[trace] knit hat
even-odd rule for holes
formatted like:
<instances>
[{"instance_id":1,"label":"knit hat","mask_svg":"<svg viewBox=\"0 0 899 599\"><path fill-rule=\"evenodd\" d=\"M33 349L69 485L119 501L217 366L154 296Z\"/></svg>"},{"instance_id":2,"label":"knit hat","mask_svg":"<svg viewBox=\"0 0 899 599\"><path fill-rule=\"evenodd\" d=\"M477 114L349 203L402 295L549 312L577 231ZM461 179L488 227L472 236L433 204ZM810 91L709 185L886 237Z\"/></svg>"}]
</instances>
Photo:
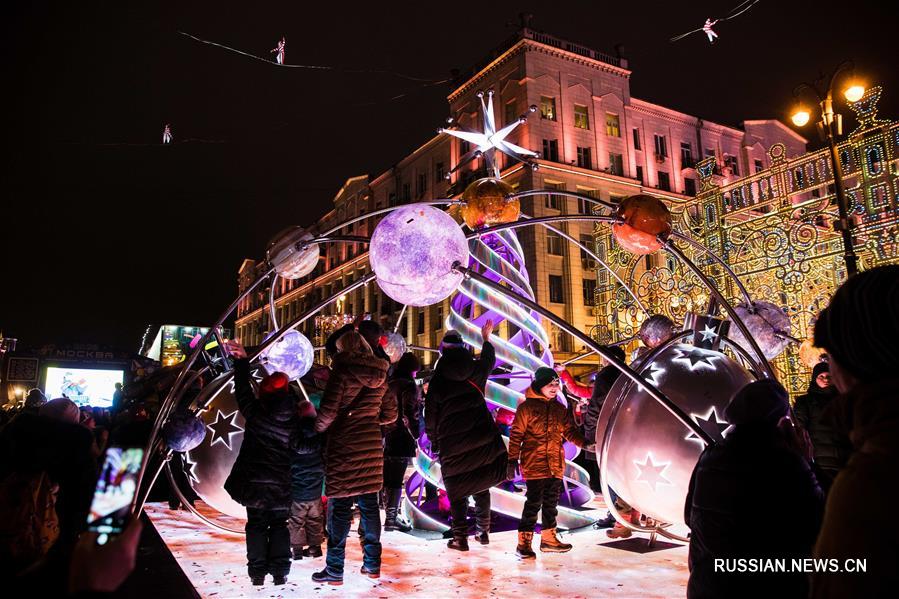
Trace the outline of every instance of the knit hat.
<instances>
[{"instance_id":1,"label":"knit hat","mask_svg":"<svg viewBox=\"0 0 899 599\"><path fill-rule=\"evenodd\" d=\"M824 348L837 364L861 381L871 382L896 376L899 365L899 265L889 265L872 269L851 277L836 291L827 308L822 311L815 325L814 346Z\"/></svg>"},{"instance_id":2,"label":"knit hat","mask_svg":"<svg viewBox=\"0 0 899 599\"><path fill-rule=\"evenodd\" d=\"M440 344L440 351L442 352L446 349L457 347L460 348L465 348L465 343L461 335L458 331L450 329L446 332Z\"/></svg>"},{"instance_id":3,"label":"knit hat","mask_svg":"<svg viewBox=\"0 0 899 599\"><path fill-rule=\"evenodd\" d=\"M358 327L359 332L367 342L371 349L378 347L382 347L386 342L384 338L384 329L380 324L372 320L363 320Z\"/></svg>"},{"instance_id":4,"label":"knit hat","mask_svg":"<svg viewBox=\"0 0 899 599\"><path fill-rule=\"evenodd\" d=\"M725 419L733 425L746 424L766 424L772 426L776 426L780 419L789 413L789 407L788 394L782 385L774 379L763 379L748 384L736 393L724 411Z\"/></svg>"},{"instance_id":5,"label":"knit hat","mask_svg":"<svg viewBox=\"0 0 899 599\"><path fill-rule=\"evenodd\" d=\"M542 388L554 381L559 380L559 376L552 368L546 367L539 367L534 373L534 380L531 385L531 389L538 394Z\"/></svg>"},{"instance_id":6,"label":"knit hat","mask_svg":"<svg viewBox=\"0 0 899 599\"><path fill-rule=\"evenodd\" d=\"M829 373L829 364L826 362L818 362L814 367L812 371L811 379L814 381L820 374L825 373Z\"/></svg>"},{"instance_id":7,"label":"knit hat","mask_svg":"<svg viewBox=\"0 0 899 599\"><path fill-rule=\"evenodd\" d=\"M80 411L77 405L70 399L63 397L50 400L39 408L38 414L43 417L77 424L80 419Z\"/></svg>"},{"instance_id":8,"label":"knit hat","mask_svg":"<svg viewBox=\"0 0 899 599\"><path fill-rule=\"evenodd\" d=\"M289 382L288 376L282 372L275 372L270 375L263 377L260 387L263 394L270 394L287 390Z\"/></svg>"}]
</instances>

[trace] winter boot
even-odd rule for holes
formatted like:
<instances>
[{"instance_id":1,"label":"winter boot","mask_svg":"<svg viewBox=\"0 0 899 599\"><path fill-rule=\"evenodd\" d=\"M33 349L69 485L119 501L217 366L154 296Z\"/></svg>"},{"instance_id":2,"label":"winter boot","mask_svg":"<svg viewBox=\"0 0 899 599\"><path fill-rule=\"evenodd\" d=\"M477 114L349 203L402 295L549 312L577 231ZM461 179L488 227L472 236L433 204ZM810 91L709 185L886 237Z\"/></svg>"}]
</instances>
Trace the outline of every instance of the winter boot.
<instances>
[{"instance_id":1,"label":"winter boot","mask_svg":"<svg viewBox=\"0 0 899 599\"><path fill-rule=\"evenodd\" d=\"M262 577L251 577L251 582L253 586L263 586L265 579L263 575Z\"/></svg>"},{"instance_id":2,"label":"winter boot","mask_svg":"<svg viewBox=\"0 0 899 599\"><path fill-rule=\"evenodd\" d=\"M516 548L516 553L520 559L535 559L536 555L532 549L532 541L534 533L532 532L518 531L518 544Z\"/></svg>"},{"instance_id":3,"label":"winter boot","mask_svg":"<svg viewBox=\"0 0 899 599\"><path fill-rule=\"evenodd\" d=\"M318 583L326 583L335 586L343 585L343 578L331 574L325 569L321 571L313 573L311 576L312 581Z\"/></svg>"},{"instance_id":4,"label":"winter boot","mask_svg":"<svg viewBox=\"0 0 899 599\"><path fill-rule=\"evenodd\" d=\"M475 538L480 544L485 545L489 544L489 534L491 522L491 516L489 511L482 513L479 511L476 515L476 531Z\"/></svg>"},{"instance_id":5,"label":"winter boot","mask_svg":"<svg viewBox=\"0 0 899 599\"><path fill-rule=\"evenodd\" d=\"M303 549L302 554L304 557L308 557L317 558L322 557L323 553L321 546L317 545L313 545Z\"/></svg>"},{"instance_id":6,"label":"winter boot","mask_svg":"<svg viewBox=\"0 0 899 599\"><path fill-rule=\"evenodd\" d=\"M363 565L360 570L360 573L364 576L374 579L380 578L380 569L373 569Z\"/></svg>"},{"instance_id":7,"label":"winter boot","mask_svg":"<svg viewBox=\"0 0 899 599\"><path fill-rule=\"evenodd\" d=\"M610 529L606 530L607 537L614 539L619 538L628 538L632 536L632 531L619 522L615 522L614 526Z\"/></svg>"},{"instance_id":8,"label":"winter boot","mask_svg":"<svg viewBox=\"0 0 899 599\"><path fill-rule=\"evenodd\" d=\"M292 550L292 558L294 561L298 560L302 560L305 550L301 547L293 547Z\"/></svg>"},{"instance_id":9,"label":"winter boot","mask_svg":"<svg viewBox=\"0 0 899 599\"><path fill-rule=\"evenodd\" d=\"M287 580L287 576L286 575L282 575L280 576L273 576L273 579L274 585L278 586L286 584Z\"/></svg>"},{"instance_id":10,"label":"winter boot","mask_svg":"<svg viewBox=\"0 0 899 599\"><path fill-rule=\"evenodd\" d=\"M614 516L612 516L611 512L607 512L607 514L604 518L599 520L593 524L593 528L597 529L608 528L613 527L616 522Z\"/></svg>"},{"instance_id":11,"label":"winter boot","mask_svg":"<svg viewBox=\"0 0 899 599\"><path fill-rule=\"evenodd\" d=\"M556 528L552 528L550 529L543 529L541 532L541 538L540 549L542 552L563 553L572 550L572 545L560 541L556 534Z\"/></svg>"},{"instance_id":12,"label":"winter boot","mask_svg":"<svg viewBox=\"0 0 899 599\"><path fill-rule=\"evenodd\" d=\"M388 488L386 491L386 499L385 520L383 530L390 531L398 530L402 532L408 532L412 528L401 520L400 513L400 507L402 500L402 488Z\"/></svg>"},{"instance_id":13,"label":"winter boot","mask_svg":"<svg viewBox=\"0 0 899 599\"><path fill-rule=\"evenodd\" d=\"M460 551L469 551L469 547L467 538L468 530L467 523L464 519L462 523L453 522L452 532L453 538L447 543L447 547Z\"/></svg>"}]
</instances>

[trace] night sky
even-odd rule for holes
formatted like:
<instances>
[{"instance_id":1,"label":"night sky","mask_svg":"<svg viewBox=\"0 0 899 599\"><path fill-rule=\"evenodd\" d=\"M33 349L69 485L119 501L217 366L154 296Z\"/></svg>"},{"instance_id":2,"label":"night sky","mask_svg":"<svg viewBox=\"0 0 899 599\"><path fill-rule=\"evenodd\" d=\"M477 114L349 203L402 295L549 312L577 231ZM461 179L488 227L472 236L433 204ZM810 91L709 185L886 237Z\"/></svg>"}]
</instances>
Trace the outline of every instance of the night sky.
<instances>
[{"instance_id":1,"label":"night sky","mask_svg":"<svg viewBox=\"0 0 899 599\"><path fill-rule=\"evenodd\" d=\"M895 22L873 2L831 3L761 0L746 14L716 27L721 39L711 47L700 33L673 45L667 38L701 25L705 17L728 12L739 0L664 2L493 2L431 3L368 2L364 3L276 1L266 2L41 2L36 0L5 5L2 23L5 143L0 211L0 330L26 346L71 342L98 343L135 351L147 323L209 324L236 294L236 271L244 257L261 257L269 237L287 225L309 223L327 210L335 193L348 176L381 173L431 136L447 114L447 85L424 87L396 75L346 71L383 69L426 79L444 79L453 68L467 69L513 32L519 10L534 13L533 27L610 53L619 42L630 61L632 95L728 125L755 118L787 117L794 85L851 57L867 80L884 86L881 115L899 116L899 85L894 64ZM330 71L280 68L187 39L178 30L267 57L282 34L287 38L287 62L339 67ZM171 122L176 144L163 148L159 140L165 123Z\"/></svg>"}]
</instances>

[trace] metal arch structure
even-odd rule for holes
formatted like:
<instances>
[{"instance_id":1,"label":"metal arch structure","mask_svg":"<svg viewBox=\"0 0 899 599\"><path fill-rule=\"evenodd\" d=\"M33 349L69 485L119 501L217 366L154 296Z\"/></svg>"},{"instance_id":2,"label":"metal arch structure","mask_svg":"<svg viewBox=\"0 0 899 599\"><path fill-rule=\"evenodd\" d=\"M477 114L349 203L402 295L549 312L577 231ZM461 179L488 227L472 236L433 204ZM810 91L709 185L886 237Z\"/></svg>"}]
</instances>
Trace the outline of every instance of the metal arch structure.
<instances>
[{"instance_id":1,"label":"metal arch structure","mask_svg":"<svg viewBox=\"0 0 899 599\"><path fill-rule=\"evenodd\" d=\"M510 289L500 282L491 280L463 265L457 265L456 269L464 274L463 282L473 281L508 301L513 313L527 313L545 318L586 345L592 353L598 354L633 381L645 387L654 398L685 426L706 443L712 442L708 434L658 390L589 337L526 296ZM209 337L214 334L239 303L275 273L271 268L238 296L185 361L174 384L167 394L153 428L140 478L140 492L135 502L136 510L142 507L151 486L167 463L165 459L169 452L162 443L159 435L162 425L183 397L189 383L209 371L207 366L199 371L191 370ZM370 273L323 300L299 316L278 327L275 320L276 330L249 357L252 361L285 334L316 314L343 295L376 279L375 273ZM594 222L615 222L617 217L598 215L571 215L546 218L529 218L477 231L468 236L471 244L482 244L484 236L506 237L516 228L524 226L546 225L551 222L570 220L586 220ZM579 486L589 487L586 475L579 467L569 463L566 467L566 477ZM334 237L319 236L305 244L334 242L365 243L368 238L352 236ZM434 464L420 464L416 467L429 482L439 479L439 470L434 471ZM398 207L393 207L352 219L333 228L332 233L354 222L389 212ZM499 490L498 504L511 503L505 495L515 497L515 493ZM228 532L238 532L213 522L198 513L207 524ZM458 199L427 202L433 206L459 203ZM521 192L518 196L560 192L554 190ZM157 468L151 469L150 462L157 456L161 458ZM511 397L494 405L509 406ZM269 297L269 308L273 308L275 297ZM569 241L584 249L582 244L568 237ZM530 364L520 364L522 371L527 371ZM706 279L712 293L716 292L710 280ZM583 197L584 200L602 204L593 198ZM433 348L412 347L433 352ZM761 371L765 368L750 359ZM152 477L144 476L148 470L152 471ZM732 319L739 322L737 315L732 313ZM539 341L539 333L535 332L534 339ZM141 484L151 478L150 485ZM580 198L580 194L567 194ZM616 343L626 343L627 338Z\"/></svg>"}]
</instances>

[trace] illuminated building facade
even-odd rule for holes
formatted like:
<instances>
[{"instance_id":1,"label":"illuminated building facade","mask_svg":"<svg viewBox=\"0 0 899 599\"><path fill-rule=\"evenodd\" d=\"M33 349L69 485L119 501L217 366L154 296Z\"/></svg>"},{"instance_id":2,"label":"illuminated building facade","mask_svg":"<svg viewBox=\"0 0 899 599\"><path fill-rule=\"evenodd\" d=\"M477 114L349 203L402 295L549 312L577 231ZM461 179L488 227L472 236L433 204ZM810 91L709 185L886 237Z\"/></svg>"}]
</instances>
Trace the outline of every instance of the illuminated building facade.
<instances>
[{"instance_id":1,"label":"illuminated building facade","mask_svg":"<svg viewBox=\"0 0 899 599\"><path fill-rule=\"evenodd\" d=\"M462 77L448 97L450 116L463 127L476 129L482 118L478 92L492 90L497 127L506 125L535 106L535 112L508 138L512 143L540 152L539 170L532 171L504 157L501 161L503 179L518 189L564 189L611 201L638 193L651 193L675 204L687 204L700 188L695 163L711 155L725 182L771 165L766 149L775 143L783 144L790 156L804 153L806 140L775 120L745 121L741 129L717 124L630 96L628 60L609 55L524 27L489 54L489 58ZM459 195L468 183L487 174L479 159L446 179L446 174L469 149L464 141L438 134L378 177L361 176L350 178L334 197L334 208L317 222L320 231L356 216L394 205ZM597 286L597 265L584 251L560 236L541 228L520 230L519 234L536 300L582 330L590 330L596 323L594 308ZM373 284L354 292L300 328L319 346L325 334L350 314L365 311L378 315L389 328L397 324L411 344L435 348L443 334L450 302L405 312ZM296 281L278 281L275 290L278 323L300 314L325 297L369 272L364 244L326 244L318 268L306 278ZM269 291L262 291L239 306L235 335L246 344L257 345L272 327L266 307ZM589 205L572 198L550 195L522 199L522 212L534 216L588 213ZM590 223L572 222L558 224L558 229L591 248L595 231ZM561 359L582 349L554 327L549 331L554 355ZM244 289L264 272L264 262L247 259L238 274L240 289ZM348 226L337 234L371 236L376 217ZM298 224L311 225L307 219L297 218Z\"/></svg>"},{"instance_id":2,"label":"illuminated building facade","mask_svg":"<svg viewBox=\"0 0 899 599\"><path fill-rule=\"evenodd\" d=\"M675 229L700 241L726 261L743 283L753 300L766 300L785 310L791 321L791 335L801 341L812 336L813 320L846 276L841 235L833 229L833 222L839 218L828 148L793 157L782 144L774 144L767 152L766 167L738 179L720 177L719 164L709 157L695 164L700 188L695 198L667 202L674 216ZM882 90L877 86L849 106L858 116L859 126L838 145L853 228L854 241L862 269L899 261L899 123L878 119L876 106ZM664 254L639 259L617 248L607 231L597 230L598 254L606 258L652 312L662 312L681 323L685 313L708 302L707 291L692 274ZM613 279L600 270L597 297L597 333L600 338L622 338L633 332L641 320L638 312ZM793 396L804 393L809 383L808 369L799 358L799 345L793 344L773 362L779 376ZM720 267L687 250L733 301L741 301L738 288Z\"/></svg>"}]
</instances>

